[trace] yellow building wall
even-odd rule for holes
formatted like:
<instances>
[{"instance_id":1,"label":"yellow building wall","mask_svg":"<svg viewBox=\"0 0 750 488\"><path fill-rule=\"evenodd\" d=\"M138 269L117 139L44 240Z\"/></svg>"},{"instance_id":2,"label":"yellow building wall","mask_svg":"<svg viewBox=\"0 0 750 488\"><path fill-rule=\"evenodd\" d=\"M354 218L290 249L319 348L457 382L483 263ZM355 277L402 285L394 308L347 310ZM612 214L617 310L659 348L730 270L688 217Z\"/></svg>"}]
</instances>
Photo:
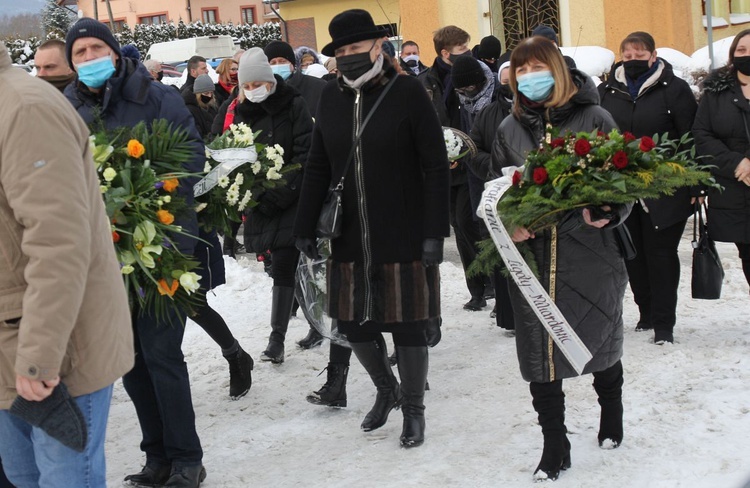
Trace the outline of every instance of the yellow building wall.
<instances>
[{"instance_id":1,"label":"yellow building wall","mask_svg":"<svg viewBox=\"0 0 750 488\"><path fill-rule=\"evenodd\" d=\"M565 47L584 46L604 46L606 42L605 11L601 0L559 0L559 10L561 23L559 36L560 44Z\"/></svg>"},{"instance_id":2,"label":"yellow building wall","mask_svg":"<svg viewBox=\"0 0 750 488\"><path fill-rule=\"evenodd\" d=\"M403 41L411 40L417 43L420 49L420 59L425 65L430 66L433 62L436 55L432 40L434 31L441 27L440 10L436 0L405 0L400 3L401 15L401 32Z\"/></svg>"},{"instance_id":3,"label":"yellow building wall","mask_svg":"<svg viewBox=\"0 0 750 488\"><path fill-rule=\"evenodd\" d=\"M750 23L745 23L733 25L731 23L729 0L713 0L713 17L722 17L731 25L722 27L714 25L713 30L713 40L716 41L728 37L733 37L743 30L750 28ZM701 0L691 0L693 16L693 39L694 51L707 45L707 31L702 22L702 17ZM750 0L732 0L731 5L734 13L739 13L750 14Z\"/></svg>"}]
</instances>

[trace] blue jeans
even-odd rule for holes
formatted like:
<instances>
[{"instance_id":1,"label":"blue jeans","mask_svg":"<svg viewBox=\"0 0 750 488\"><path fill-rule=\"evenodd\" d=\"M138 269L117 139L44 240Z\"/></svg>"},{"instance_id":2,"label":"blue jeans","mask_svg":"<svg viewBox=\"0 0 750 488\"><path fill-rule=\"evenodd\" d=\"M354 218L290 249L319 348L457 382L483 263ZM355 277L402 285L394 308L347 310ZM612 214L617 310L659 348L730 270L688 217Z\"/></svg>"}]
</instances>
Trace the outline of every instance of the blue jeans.
<instances>
[{"instance_id":1,"label":"blue jeans","mask_svg":"<svg viewBox=\"0 0 750 488\"><path fill-rule=\"evenodd\" d=\"M181 347L186 319L173 311L168 312L171 320L158 321L152 316L133 310L135 345L135 364L132 370L123 377L123 384L135 407L142 433L141 449L146 455L148 461L164 465L176 464L192 465L201 464L203 453L195 427L195 417L192 402L188 372Z\"/></svg>"},{"instance_id":2,"label":"blue jeans","mask_svg":"<svg viewBox=\"0 0 750 488\"><path fill-rule=\"evenodd\" d=\"M4 410L0 410L0 455L6 475L17 488L54 487L106 487L106 473L104 444L112 391L112 385L91 393L74 398L87 423L88 441L84 452L79 453L65 446L42 431Z\"/></svg>"}]
</instances>

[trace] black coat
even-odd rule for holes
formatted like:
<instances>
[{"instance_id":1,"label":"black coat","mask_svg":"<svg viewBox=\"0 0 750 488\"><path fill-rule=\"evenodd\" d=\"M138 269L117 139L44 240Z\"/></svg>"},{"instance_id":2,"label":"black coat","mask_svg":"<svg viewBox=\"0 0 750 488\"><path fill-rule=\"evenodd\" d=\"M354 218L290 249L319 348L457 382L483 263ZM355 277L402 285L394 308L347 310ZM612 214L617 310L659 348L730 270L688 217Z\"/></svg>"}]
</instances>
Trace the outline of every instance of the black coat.
<instances>
[{"instance_id":1,"label":"black coat","mask_svg":"<svg viewBox=\"0 0 750 488\"><path fill-rule=\"evenodd\" d=\"M549 291L551 276L555 277L555 303L594 357L584 369L584 373L601 371L611 366L621 358L623 346L623 322L622 317L624 293L628 280L624 262L617 245L612 227L622 224L633 205L614 207L615 218L609 226L599 229L584 224L580 210L569 212L558 225L556 240L548 229L527 242L532 249L542 285ZM578 375L555 345L550 346L549 336L514 282L511 287L516 329L516 342L521 372L526 381L546 382ZM580 90L564 107L548 109L547 120L563 132L592 131L596 129L607 131L617 127L608 112L598 106L598 95L592 80L581 72L573 71L574 79ZM527 109L519 119L514 116L507 117L500 125L493 150L493 165L501 167L523 163L524 155L538 145L544 135L544 119L537 113ZM556 244L556 267L550 257Z\"/></svg>"},{"instance_id":2,"label":"black coat","mask_svg":"<svg viewBox=\"0 0 750 488\"><path fill-rule=\"evenodd\" d=\"M745 98L735 75L727 69L720 69L711 73L703 83L704 91L698 109L693 127L693 133L698 154L708 156L702 162L716 167L711 170L717 182L725 188L721 192L712 190L709 194L709 205L708 218L710 222L709 231L713 239L724 242L750 243L750 187L738 181L734 175L734 171L743 158L750 157L750 105Z\"/></svg>"},{"instance_id":3,"label":"black coat","mask_svg":"<svg viewBox=\"0 0 750 488\"><path fill-rule=\"evenodd\" d=\"M217 82L213 85L215 86L214 95L217 105L217 107L221 107L226 100L234 93L236 98L237 87L235 86L232 91L228 92L226 90L221 84Z\"/></svg>"},{"instance_id":4,"label":"black coat","mask_svg":"<svg viewBox=\"0 0 750 488\"><path fill-rule=\"evenodd\" d=\"M660 135L667 133L670 139L679 139L691 129L697 108L695 98L688 84L674 75L672 65L658 57L661 66L643 86L637 98L633 100L628 90L621 61L613 67L614 76L598 87L601 100L601 106L610 112L621 130L630 132L636 137ZM679 222L684 222L694 209L690 202L691 192L689 188L681 188L671 196L645 200L646 207L655 230L663 229Z\"/></svg>"},{"instance_id":5,"label":"black coat","mask_svg":"<svg viewBox=\"0 0 750 488\"><path fill-rule=\"evenodd\" d=\"M425 238L441 238L449 235L449 167L440 124L421 83L412 77L397 75L392 67L386 65L384 75L372 80L362 88L360 95L341 81L327 83L321 96L321 105L326 107L317 118L295 226L295 235L314 238L317 219L331 183L340 179L354 139L354 132L374 104L390 78L397 76L396 81L373 115L362 136L357 153L345 176L343 195L342 235L332 241L332 262L328 283L330 300L341 299L341 303L329 302L330 317L346 320L359 320L367 316L377 322L399 322L429 318L418 314L412 314L412 303L404 304L403 317L387 315L383 310L394 303L387 290L393 282L404 283L398 289L411 300L418 302L429 297L431 317L439 313L439 281L425 284L425 271L421 264L422 246ZM370 314L372 303L365 298L366 289L372 290L375 312ZM354 273L340 277L348 271Z\"/></svg>"},{"instance_id":6,"label":"black coat","mask_svg":"<svg viewBox=\"0 0 750 488\"><path fill-rule=\"evenodd\" d=\"M494 140L499 126L504 119L510 114L511 107L511 103L500 95L497 100L486 107L479 114L474 121L470 134L477 147L477 156L467 161L471 171L485 182L496 178L501 175L501 167L493 167L491 155Z\"/></svg>"},{"instance_id":7,"label":"black coat","mask_svg":"<svg viewBox=\"0 0 750 488\"><path fill-rule=\"evenodd\" d=\"M303 174L309 152L313 122L305 102L297 91L285 83L280 77L276 76L277 84L275 92L261 103L252 103L247 100L237 105L234 123L244 123L250 126L253 131L262 131L255 141L270 146L277 144L284 148L284 164L300 164L302 168L284 175L285 185L268 190L259 197L259 205L249 209L244 228L244 243L247 251L259 253L284 247L294 247L294 238L292 230L296 213ZM218 116L223 120L224 114Z\"/></svg>"},{"instance_id":8,"label":"black coat","mask_svg":"<svg viewBox=\"0 0 750 488\"><path fill-rule=\"evenodd\" d=\"M182 101L178 92L169 86L159 83L154 83L150 74L143 65L126 58L120 58L116 73L106 83L102 96L93 93L77 81L67 86L64 94L87 124L91 124L98 113L108 130L128 126L132 127L142 121L148 124L157 119L166 119L176 127L186 130L191 144L195 149L195 157L185 165L185 171L196 174L203 172L205 160L205 149L192 117ZM198 182L198 177L181 178L177 193L185 199L188 208L194 207L193 185ZM175 224L182 226L183 231L193 236L198 236L198 225L195 213L189 211L178 217ZM192 254L196 240L181 234L173 234L179 250L186 254Z\"/></svg>"},{"instance_id":9,"label":"black coat","mask_svg":"<svg viewBox=\"0 0 750 488\"><path fill-rule=\"evenodd\" d=\"M320 96L324 87L327 82L313 76L304 75L300 70L295 70L285 83L293 87L300 93L307 104L309 111L313 117L316 117Z\"/></svg>"},{"instance_id":10,"label":"black coat","mask_svg":"<svg viewBox=\"0 0 750 488\"><path fill-rule=\"evenodd\" d=\"M418 73L415 73L408 65L404 60L399 57L399 63L402 70L407 74L411 76L417 76L421 75L427 71L428 67L424 65L421 61L418 61L417 64L419 68Z\"/></svg>"},{"instance_id":11,"label":"black coat","mask_svg":"<svg viewBox=\"0 0 750 488\"><path fill-rule=\"evenodd\" d=\"M209 290L226 283L225 268L221 244L215 230L207 231L200 227L199 239L196 243L194 257L200 262L199 267L196 271L201 277L200 283L201 290L204 294Z\"/></svg>"},{"instance_id":12,"label":"black coat","mask_svg":"<svg viewBox=\"0 0 750 488\"><path fill-rule=\"evenodd\" d=\"M211 128L214 120L217 114L217 109L215 104L211 105L206 108L202 108L199 104L197 99L197 95L191 92L185 92L181 95L186 106L193 117L198 132L205 142L211 134Z\"/></svg>"}]
</instances>

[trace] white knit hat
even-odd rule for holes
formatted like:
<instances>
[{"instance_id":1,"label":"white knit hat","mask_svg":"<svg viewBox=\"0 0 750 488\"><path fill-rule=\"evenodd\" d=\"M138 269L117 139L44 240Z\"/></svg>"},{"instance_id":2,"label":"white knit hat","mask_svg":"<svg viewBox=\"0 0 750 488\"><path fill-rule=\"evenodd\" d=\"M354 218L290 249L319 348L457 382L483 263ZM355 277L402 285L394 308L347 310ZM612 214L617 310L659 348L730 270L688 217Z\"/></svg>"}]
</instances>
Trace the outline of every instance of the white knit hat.
<instances>
[{"instance_id":1,"label":"white knit hat","mask_svg":"<svg viewBox=\"0 0 750 488\"><path fill-rule=\"evenodd\" d=\"M241 85L250 82L276 82L270 64L262 48L254 47L245 52L240 58L238 72L238 80Z\"/></svg>"}]
</instances>

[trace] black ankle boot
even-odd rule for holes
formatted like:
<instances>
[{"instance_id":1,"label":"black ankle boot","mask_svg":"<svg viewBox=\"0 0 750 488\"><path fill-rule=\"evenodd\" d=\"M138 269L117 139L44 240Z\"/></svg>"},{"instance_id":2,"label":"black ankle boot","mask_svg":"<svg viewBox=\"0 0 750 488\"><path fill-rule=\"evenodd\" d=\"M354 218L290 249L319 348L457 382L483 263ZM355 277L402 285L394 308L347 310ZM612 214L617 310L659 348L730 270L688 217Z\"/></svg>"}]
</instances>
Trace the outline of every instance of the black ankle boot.
<instances>
[{"instance_id":1,"label":"black ankle boot","mask_svg":"<svg viewBox=\"0 0 750 488\"><path fill-rule=\"evenodd\" d=\"M401 400L399 385L392 371L384 341L381 335L376 341L357 343L350 343L352 350L371 378L377 389L376 400L372 408L365 417L361 425L362 430L368 432L382 427L386 422L391 410L399 407Z\"/></svg>"},{"instance_id":2,"label":"black ankle boot","mask_svg":"<svg viewBox=\"0 0 750 488\"><path fill-rule=\"evenodd\" d=\"M139 473L128 475L124 478L123 484L126 486L144 487L161 486L165 484L170 476L172 467L171 464L162 464L148 460L145 465Z\"/></svg>"},{"instance_id":3,"label":"black ankle boot","mask_svg":"<svg viewBox=\"0 0 750 488\"><path fill-rule=\"evenodd\" d=\"M229 364L230 382L230 386L229 395L232 400L237 400L247 394L252 384L252 371L254 366L254 362L251 356L240 347L235 354L225 357Z\"/></svg>"},{"instance_id":4,"label":"black ankle boot","mask_svg":"<svg viewBox=\"0 0 750 488\"><path fill-rule=\"evenodd\" d=\"M613 449L619 447L623 439L623 408L622 399L623 373L622 364L620 360L616 364L604 371L595 373L593 385L598 397L598 401L601 407L600 426L598 436L599 446L605 449Z\"/></svg>"},{"instance_id":5,"label":"black ankle boot","mask_svg":"<svg viewBox=\"0 0 750 488\"><path fill-rule=\"evenodd\" d=\"M537 413L544 439L544 447L542 457L534 473L534 479L539 480L556 480L561 470L567 469L571 466L570 453L570 444L566 436L564 396L561 379L547 383L530 382L530 389L534 408Z\"/></svg>"},{"instance_id":6,"label":"black ankle boot","mask_svg":"<svg viewBox=\"0 0 750 488\"><path fill-rule=\"evenodd\" d=\"M297 342L298 346L303 349L310 349L319 345L323 342L324 338L315 328L311 327L310 328L305 338Z\"/></svg>"},{"instance_id":7,"label":"black ankle boot","mask_svg":"<svg viewBox=\"0 0 750 488\"><path fill-rule=\"evenodd\" d=\"M206 470L201 464L188 466L178 465L174 465L169 478L163 486L166 488L199 488L200 484L206 479Z\"/></svg>"},{"instance_id":8,"label":"black ankle boot","mask_svg":"<svg viewBox=\"0 0 750 488\"><path fill-rule=\"evenodd\" d=\"M327 367L327 380L320 390L314 392L307 396L307 401L314 404L335 407L347 407L347 402L346 387L349 365L338 363L329 363Z\"/></svg>"},{"instance_id":9,"label":"black ankle boot","mask_svg":"<svg viewBox=\"0 0 750 488\"><path fill-rule=\"evenodd\" d=\"M421 446L424 441L425 424L424 409L424 397L428 367L428 351L426 346L397 346L398 369L401 380L403 427L400 442L401 446L407 448Z\"/></svg>"},{"instance_id":10,"label":"black ankle boot","mask_svg":"<svg viewBox=\"0 0 750 488\"><path fill-rule=\"evenodd\" d=\"M261 355L261 361L269 361L275 364L280 364L284 362L284 342L291 314L291 311L294 299L294 287L289 287L273 286L271 322L272 331L270 335L268 345Z\"/></svg>"}]
</instances>

